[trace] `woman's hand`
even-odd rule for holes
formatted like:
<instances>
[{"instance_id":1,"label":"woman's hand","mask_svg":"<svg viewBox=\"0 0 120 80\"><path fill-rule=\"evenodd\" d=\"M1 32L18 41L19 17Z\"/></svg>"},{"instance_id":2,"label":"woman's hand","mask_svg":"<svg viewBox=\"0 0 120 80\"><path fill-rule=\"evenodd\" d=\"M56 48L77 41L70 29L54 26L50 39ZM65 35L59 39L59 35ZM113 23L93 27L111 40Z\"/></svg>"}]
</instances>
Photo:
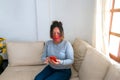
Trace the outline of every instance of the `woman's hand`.
<instances>
[{"instance_id":1,"label":"woman's hand","mask_svg":"<svg viewBox=\"0 0 120 80\"><path fill-rule=\"evenodd\" d=\"M60 64L60 60L58 59L54 56L50 56L48 59L48 62L52 64Z\"/></svg>"},{"instance_id":2,"label":"woman's hand","mask_svg":"<svg viewBox=\"0 0 120 80\"><path fill-rule=\"evenodd\" d=\"M51 61L49 61L53 64L57 64L55 65L60 64L60 60L59 59L55 59L57 60L55 61L51 59Z\"/></svg>"},{"instance_id":3,"label":"woman's hand","mask_svg":"<svg viewBox=\"0 0 120 80\"><path fill-rule=\"evenodd\" d=\"M55 65L60 64L60 60L58 59L55 60L51 59L49 58L51 57L46 57L46 59L44 63L47 64L51 63L52 64L57 64Z\"/></svg>"},{"instance_id":4,"label":"woman's hand","mask_svg":"<svg viewBox=\"0 0 120 80\"><path fill-rule=\"evenodd\" d=\"M49 57L46 57L46 59L44 63L47 64L49 63Z\"/></svg>"}]
</instances>

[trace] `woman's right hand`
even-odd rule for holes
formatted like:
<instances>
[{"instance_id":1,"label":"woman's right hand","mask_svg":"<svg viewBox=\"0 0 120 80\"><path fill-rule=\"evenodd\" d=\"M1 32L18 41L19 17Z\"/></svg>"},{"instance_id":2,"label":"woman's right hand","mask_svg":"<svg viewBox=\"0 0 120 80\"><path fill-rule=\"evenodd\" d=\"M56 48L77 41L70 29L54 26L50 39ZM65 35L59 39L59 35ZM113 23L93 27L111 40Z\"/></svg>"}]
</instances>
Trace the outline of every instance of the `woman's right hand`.
<instances>
[{"instance_id":1,"label":"woman's right hand","mask_svg":"<svg viewBox=\"0 0 120 80\"><path fill-rule=\"evenodd\" d=\"M49 57L46 57L46 59L44 63L47 64L49 63Z\"/></svg>"},{"instance_id":2,"label":"woman's right hand","mask_svg":"<svg viewBox=\"0 0 120 80\"><path fill-rule=\"evenodd\" d=\"M46 57L45 61L44 62L45 64L49 64L49 63L53 64L53 61L49 58L51 57Z\"/></svg>"}]
</instances>

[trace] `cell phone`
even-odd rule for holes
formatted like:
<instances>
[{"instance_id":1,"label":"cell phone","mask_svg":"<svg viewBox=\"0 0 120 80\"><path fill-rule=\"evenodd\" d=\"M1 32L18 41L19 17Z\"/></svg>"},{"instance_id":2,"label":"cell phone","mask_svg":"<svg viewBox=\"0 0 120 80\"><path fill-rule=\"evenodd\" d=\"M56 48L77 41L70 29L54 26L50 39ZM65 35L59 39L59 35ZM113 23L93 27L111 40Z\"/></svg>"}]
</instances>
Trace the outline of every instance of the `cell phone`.
<instances>
[{"instance_id":1,"label":"cell phone","mask_svg":"<svg viewBox=\"0 0 120 80\"><path fill-rule=\"evenodd\" d=\"M53 59L56 63L57 61L57 60L56 56L51 56L49 57L52 61Z\"/></svg>"}]
</instances>

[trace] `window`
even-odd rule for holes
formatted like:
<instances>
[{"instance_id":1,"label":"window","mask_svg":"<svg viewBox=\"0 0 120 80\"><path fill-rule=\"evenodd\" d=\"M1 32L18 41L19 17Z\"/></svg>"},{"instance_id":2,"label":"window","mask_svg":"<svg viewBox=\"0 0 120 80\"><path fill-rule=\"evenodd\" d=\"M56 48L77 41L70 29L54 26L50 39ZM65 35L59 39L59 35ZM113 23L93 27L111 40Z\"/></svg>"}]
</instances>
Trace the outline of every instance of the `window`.
<instances>
[{"instance_id":1,"label":"window","mask_svg":"<svg viewBox=\"0 0 120 80\"><path fill-rule=\"evenodd\" d=\"M112 2L110 12L111 16L110 14L110 21L109 36L109 49L110 57L115 60L115 61L120 62L120 0L112 0Z\"/></svg>"}]
</instances>

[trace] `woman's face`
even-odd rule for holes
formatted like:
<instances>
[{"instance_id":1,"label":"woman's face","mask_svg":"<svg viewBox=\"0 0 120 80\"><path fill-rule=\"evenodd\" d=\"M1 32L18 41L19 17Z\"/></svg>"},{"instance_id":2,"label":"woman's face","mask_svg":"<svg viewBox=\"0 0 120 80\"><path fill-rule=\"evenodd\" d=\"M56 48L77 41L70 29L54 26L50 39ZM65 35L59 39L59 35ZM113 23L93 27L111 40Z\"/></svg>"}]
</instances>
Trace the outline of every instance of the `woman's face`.
<instances>
[{"instance_id":1,"label":"woman's face","mask_svg":"<svg viewBox=\"0 0 120 80\"><path fill-rule=\"evenodd\" d=\"M53 37L53 41L56 43L62 42L61 41L61 37L60 33L61 35L59 28L57 27L56 26L53 30L53 34L52 32Z\"/></svg>"}]
</instances>

